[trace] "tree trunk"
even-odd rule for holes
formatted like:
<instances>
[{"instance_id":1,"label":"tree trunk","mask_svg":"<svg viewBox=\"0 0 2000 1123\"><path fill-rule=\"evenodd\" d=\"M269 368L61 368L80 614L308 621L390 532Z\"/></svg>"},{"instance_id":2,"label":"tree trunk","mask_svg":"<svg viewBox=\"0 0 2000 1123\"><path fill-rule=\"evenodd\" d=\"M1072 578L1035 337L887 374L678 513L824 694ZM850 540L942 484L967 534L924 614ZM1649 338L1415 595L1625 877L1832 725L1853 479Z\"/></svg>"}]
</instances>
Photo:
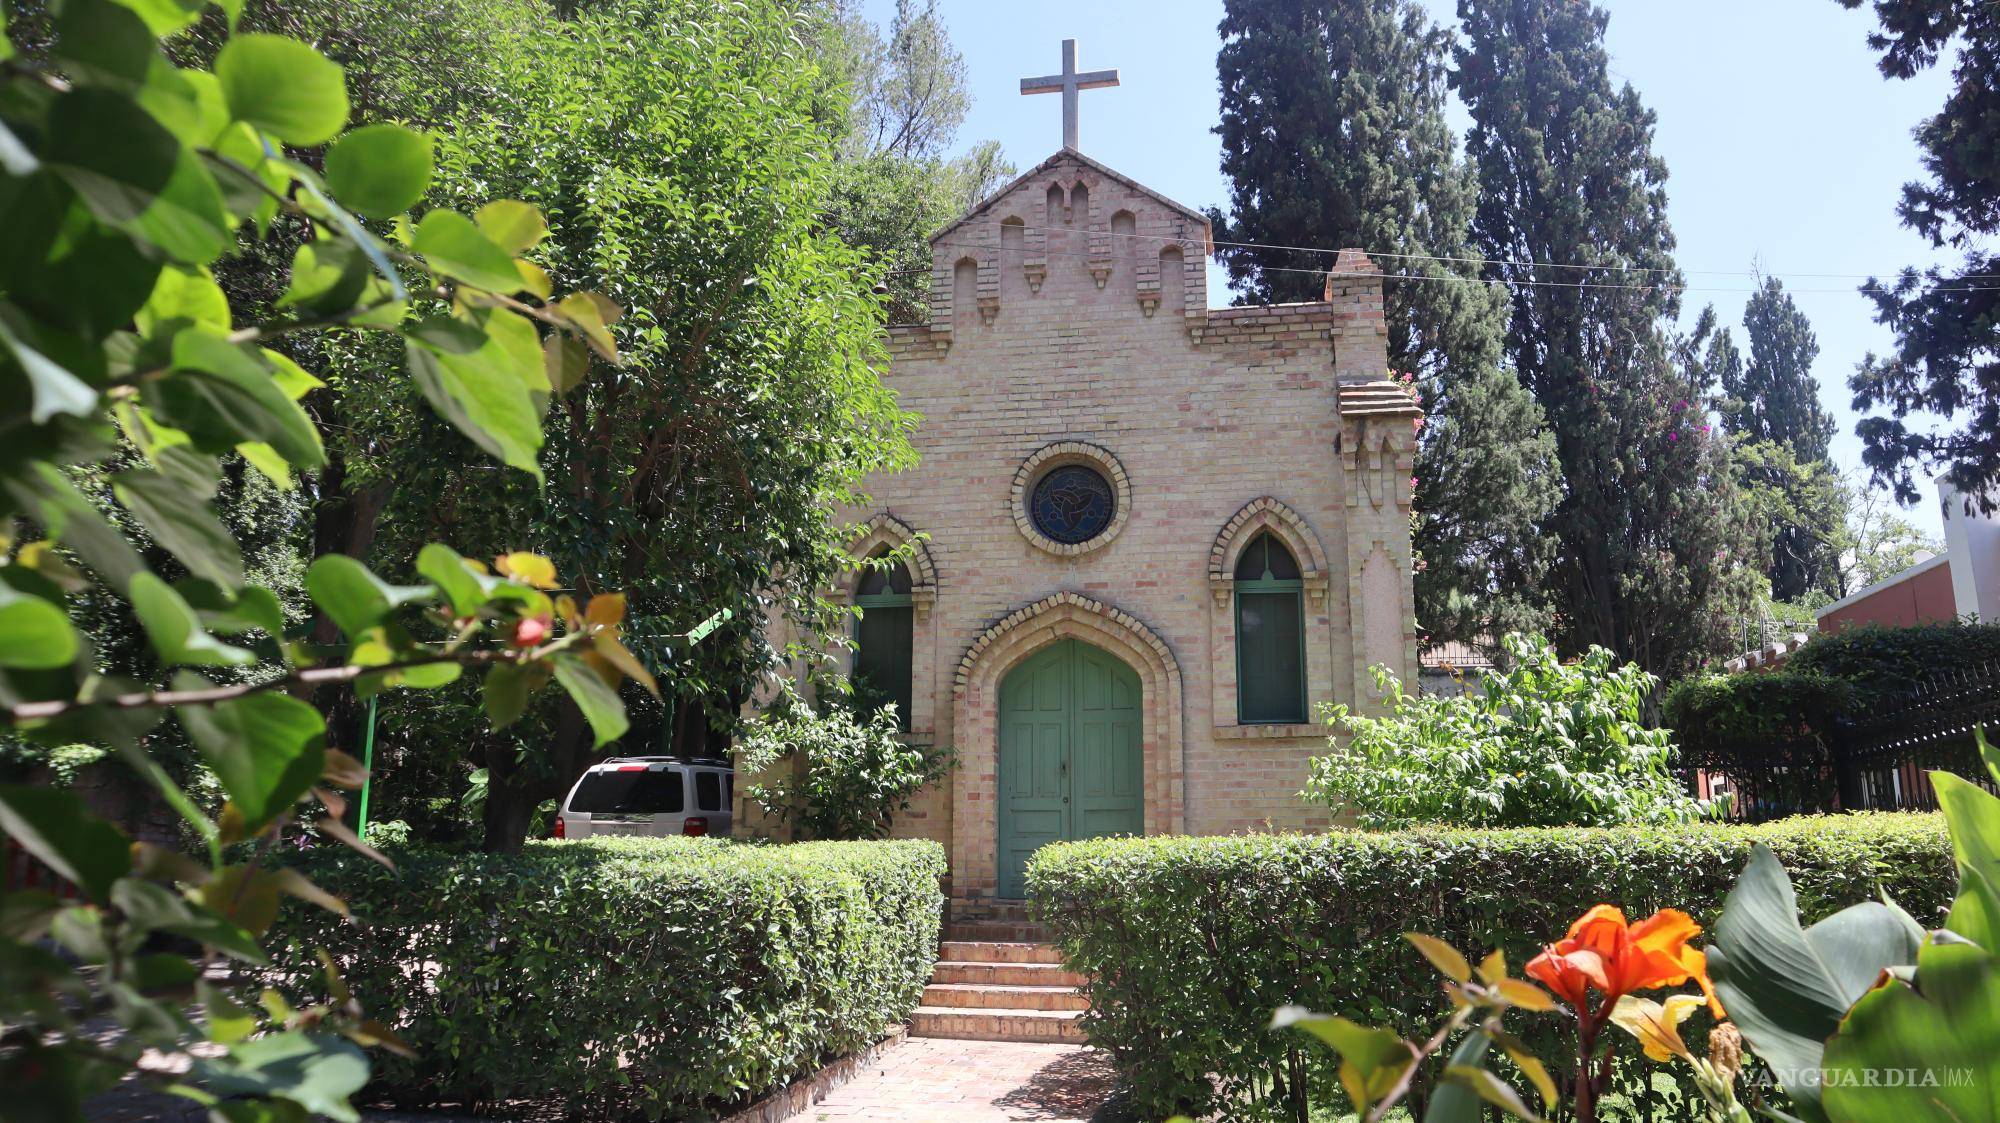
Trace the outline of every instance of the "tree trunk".
<instances>
[{"instance_id":1,"label":"tree trunk","mask_svg":"<svg viewBox=\"0 0 2000 1123\"><path fill-rule=\"evenodd\" d=\"M337 554L363 560L372 546L378 519L391 493L387 484L378 484L351 495L347 488L344 458L330 451L327 465L319 474L313 511L311 558ZM364 709L350 687L342 685L323 688L313 700L324 715L327 727L327 744L359 757L364 729ZM344 641L332 619L322 612L315 615L309 638L314 645L330 648Z\"/></svg>"},{"instance_id":2,"label":"tree trunk","mask_svg":"<svg viewBox=\"0 0 2000 1123\"><path fill-rule=\"evenodd\" d=\"M514 759L511 751L487 752L488 787L483 822L485 832L481 849L489 853L518 853L527 837L537 805L547 799L563 797L593 756L588 726L579 708L565 695L560 701L544 760L525 767Z\"/></svg>"}]
</instances>

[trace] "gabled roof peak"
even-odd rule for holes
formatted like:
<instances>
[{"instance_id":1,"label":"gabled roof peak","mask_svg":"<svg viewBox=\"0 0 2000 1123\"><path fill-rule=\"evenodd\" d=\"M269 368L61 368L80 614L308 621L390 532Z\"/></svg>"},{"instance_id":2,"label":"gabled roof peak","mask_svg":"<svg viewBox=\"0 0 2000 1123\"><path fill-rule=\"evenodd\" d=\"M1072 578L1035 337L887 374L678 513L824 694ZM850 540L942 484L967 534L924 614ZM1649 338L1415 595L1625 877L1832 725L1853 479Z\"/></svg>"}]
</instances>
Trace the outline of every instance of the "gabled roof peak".
<instances>
[{"instance_id":1,"label":"gabled roof peak","mask_svg":"<svg viewBox=\"0 0 2000 1123\"><path fill-rule=\"evenodd\" d=\"M977 205L933 233L928 240L933 244L967 224L990 213L1004 200L1025 184L1065 164L1088 171L1117 182L1153 200L1169 210L1200 225L1204 253L1212 251L1212 231L1207 217L1199 211L1178 202L1136 180L1113 169L1073 148L1062 148L989 195Z\"/></svg>"}]
</instances>

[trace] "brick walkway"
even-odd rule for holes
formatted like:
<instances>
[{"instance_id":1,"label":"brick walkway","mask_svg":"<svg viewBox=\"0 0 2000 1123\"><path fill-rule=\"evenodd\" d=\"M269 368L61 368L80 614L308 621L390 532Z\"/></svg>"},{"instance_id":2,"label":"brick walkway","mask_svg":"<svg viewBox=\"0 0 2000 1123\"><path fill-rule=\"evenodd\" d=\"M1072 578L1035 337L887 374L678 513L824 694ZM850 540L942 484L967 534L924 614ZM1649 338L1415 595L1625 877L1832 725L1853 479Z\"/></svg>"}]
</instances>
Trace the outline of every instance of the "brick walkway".
<instances>
[{"instance_id":1,"label":"brick walkway","mask_svg":"<svg viewBox=\"0 0 2000 1123\"><path fill-rule=\"evenodd\" d=\"M798 1118L822 1121L867 1121L883 1123L1052 1123L1093 1120L1109 1123L1111 1112L1100 1112L1113 1091L1114 1077L1108 1060L1094 1049L1072 1045L920 1038L911 1038Z\"/></svg>"}]
</instances>

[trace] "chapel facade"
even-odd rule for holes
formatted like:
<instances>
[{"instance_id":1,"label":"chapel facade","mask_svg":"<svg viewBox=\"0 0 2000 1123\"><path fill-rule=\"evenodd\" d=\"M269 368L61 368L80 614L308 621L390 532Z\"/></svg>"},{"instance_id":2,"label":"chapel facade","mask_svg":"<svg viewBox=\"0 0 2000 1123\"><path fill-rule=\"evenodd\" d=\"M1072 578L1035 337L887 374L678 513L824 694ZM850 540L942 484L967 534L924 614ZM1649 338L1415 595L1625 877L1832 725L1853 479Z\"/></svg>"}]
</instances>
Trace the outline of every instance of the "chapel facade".
<instances>
[{"instance_id":1,"label":"chapel facade","mask_svg":"<svg viewBox=\"0 0 2000 1123\"><path fill-rule=\"evenodd\" d=\"M1204 264L1212 245L1206 218L1067 146L936 234L927 320L890 328L888 384L919 417L916 469L869 480L870 507L849 511L856 561L906 547L903 564L858 570L836 595L860 608L849 666L902 709L912 741L954 748L957 768L895 823L897 836L934 838L948 848L955 908L1020 898L1025 858L1048 841L1108 835L1324 828L1328 816L1299 799L1311 757L1328 751L1319 702L1365 706L1374 693L1369 667L1382 663L1413 683L1417 667L1409 522L1418 405L1387 369L1381 272L1360 251L1341 251L1316 303L1210 309Z\"/></svg>"}]
</instances>

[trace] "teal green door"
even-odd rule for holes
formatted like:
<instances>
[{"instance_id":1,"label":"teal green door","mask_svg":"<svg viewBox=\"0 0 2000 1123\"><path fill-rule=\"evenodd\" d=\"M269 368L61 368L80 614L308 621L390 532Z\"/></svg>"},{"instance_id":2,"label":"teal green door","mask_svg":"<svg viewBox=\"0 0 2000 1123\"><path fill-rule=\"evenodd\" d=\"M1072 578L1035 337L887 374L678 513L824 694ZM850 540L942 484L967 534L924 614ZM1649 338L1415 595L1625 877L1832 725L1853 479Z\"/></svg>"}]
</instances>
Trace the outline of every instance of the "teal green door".
<instances>
[{"instance_id":1,"label":"teal green door","mask_svg":"<svg viewBox=\"0 0 2000 1123\"><path fill-rule=\"evenodd\" d=\"M998 834L1000 893L1003 898L1024 898L1023 872L1028 857L1040 846L1056 841L1143 832L1140 682L1135 672L1107 652L1075 640L1063 640L1037 653L1007 674L1001 685L999 707L999 781Z\"/></svg>"}]
</instances>

